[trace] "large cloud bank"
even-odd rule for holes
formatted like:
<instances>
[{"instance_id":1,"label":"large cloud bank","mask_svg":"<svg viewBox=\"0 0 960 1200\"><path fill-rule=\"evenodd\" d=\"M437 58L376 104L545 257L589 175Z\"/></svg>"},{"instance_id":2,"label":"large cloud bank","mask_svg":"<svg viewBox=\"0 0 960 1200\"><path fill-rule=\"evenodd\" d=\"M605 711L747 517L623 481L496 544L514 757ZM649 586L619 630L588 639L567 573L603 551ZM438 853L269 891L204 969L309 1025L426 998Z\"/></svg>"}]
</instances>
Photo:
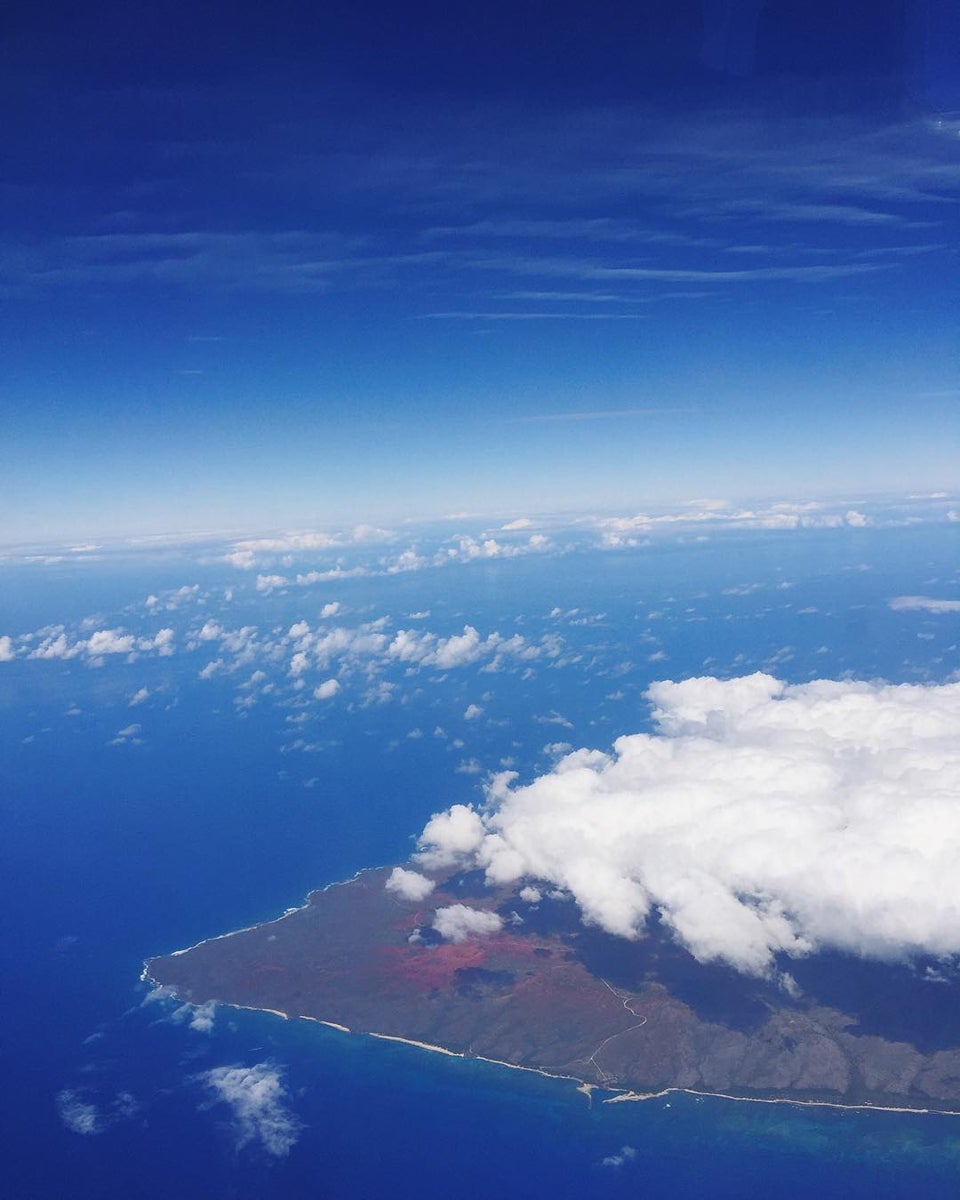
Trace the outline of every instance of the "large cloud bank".
<instances>
[{"instance_id":1,"label":"large cloud bank","mask_svg":"<svg viewBox=\"0 0 960 1200\"><path fill-rule=\"evenodd\" d=\"M460 805L431 819L421 837L421 862L429 868L461 863L484 867L489 882L541 881L572 894L587 921L621 937L635 937L655 910L700 961L724 960L745 973L775 974L777 954L800 956L825 947L892 961L918 955L948 956L960 953L960 684L928 686L821 680L793 687L760 673L726 681L708 677L653 684L646 695L654 705L655 732L618 738L612 754L579 749L529 785L519 786L511 772L494 777L482 812Z\"/></svg>"}]
</instances>

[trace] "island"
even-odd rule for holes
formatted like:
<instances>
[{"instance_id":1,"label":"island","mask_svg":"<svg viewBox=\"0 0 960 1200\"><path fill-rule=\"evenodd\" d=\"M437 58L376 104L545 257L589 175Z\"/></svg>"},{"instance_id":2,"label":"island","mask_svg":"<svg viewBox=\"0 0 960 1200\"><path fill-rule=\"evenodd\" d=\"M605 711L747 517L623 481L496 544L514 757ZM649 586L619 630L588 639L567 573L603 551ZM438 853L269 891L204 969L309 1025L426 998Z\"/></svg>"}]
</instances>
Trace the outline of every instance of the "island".
<instances>
[{"instance_id":1,"label":"island","mask_svg":"<svg viewBox=\"0 0 960 1200\"><path fill-rule=\"evenodd\" d=\"M863 1106L919 1111L960 1112L960 1007L955 983L931 964L885 964L824 954L790 962L791 982L747 977L724 965L698 962L655 922L636 941L618 938L584 924L573 900L558 891L543 895L536 886L489 888L480 872L427 875L381 867L311 894L304 905L273 920L146 961L143 978L190 1005L212 1002L316 1020L340 1028L574 1080L588 1096L597 1089L610 1101L650 1098L674 1089L758 1101Z\"/></svg>"}]
</instances>

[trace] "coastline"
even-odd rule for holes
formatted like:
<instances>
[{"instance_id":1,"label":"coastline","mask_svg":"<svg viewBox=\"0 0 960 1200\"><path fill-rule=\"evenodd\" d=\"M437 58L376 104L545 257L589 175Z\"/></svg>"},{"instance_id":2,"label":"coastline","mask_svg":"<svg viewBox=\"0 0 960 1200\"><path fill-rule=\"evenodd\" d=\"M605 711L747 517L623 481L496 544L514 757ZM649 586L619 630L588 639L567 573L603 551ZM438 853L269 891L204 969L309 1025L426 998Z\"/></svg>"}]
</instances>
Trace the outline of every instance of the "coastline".
<instances>
[{"instance_id":1,"label":"coastline","mask_svg":"<svg viewBox=\"0 0 960 1200\"><path fill-rule=\"evenodd\" d=\"M351 1036L359 1035L404 1044L433 1053L540 1075L548 1079L572 1082L592 1107L594 1091L614 1093L602 1099L602 1104L636 1103L666 1098L672 1095L682 1095L744 1103L833 1109L845 1112L877 1112L900 1115L960 1117L960 1107L953 1109L924 1106L913 1107L871 1102L847 1103L837 1100L776 1096L739 1095L702 1089L668 1086L652 1092L644 1092L592 1083L577 1076L533 1066L527 1066L479 1054L453 1050L439 1045L397 1035L367 1030L355 1030L339 1022L304 1014L291 1014L275 1009L217 1000L213 1004L246 1011L266 1012L286 1020L308 1020ZM206 944L272 925L310 906L309 896L353 883L365 875L391 869L389 865L361 868L348 879L333 881L322 887L313 889L301 905L288 908L283 914L216 936L202 939L195 945L154 957L178 957ZM176 998L175 990L154 980L149 974L146 959L139 980Z\"/></svg>"},{"instance_id":2,"label":"coastline","mask_svg":"<svg viewBox=\"0 0 960 1200\"><path fill-rule=\"evenodd\" d=\"M349 879L333 881L322 887L311 889L302 904L288 907L278 916L263 919L252 924L209 937L203 938L196 943L187 947L152 956L144 961L144 966L140 976L140 981L158 986L147 974L147 965L152 958L179 957L209 943L223 940L240 934L250 932L277 923L292 915L309 907L311 903L309 897L316 893L324 893L334 888L347 885L356 881L364 874L391 869L388 864L375 867L360 868ZM256 1011L275 1011L259 1009ZM234 1005L241 1008L245 1006Z\"/></svg>"},{"instance_id":3,"label":"coastline","mask_svg":"<svg viewBox=\"0 0 960 1200\"><path fill-rule=\"evenodd\" d=\"M835 1109L856 1112L878 1112L905 1115L931 1115L949 1117L960 1117L960 1110L943 1109L930 1107L907 1107L877 1104L868 1101L859 1103L845 1103L838 1101L782 1097L745 1096L692 1088L668 1087L657 1092L645 1093L626 1091L603 1100L605 1104L647 1101L680 1094L704 1098L727 1100L733 1102Z\"/></svg>"},{"instance_id":4,"label":"coastline","mask_svg":"<svg viewBox=\"0 0 960 1200\"><path fill-rule=\"evenodd\" d=\"M552 1080L575 1083L578 1090L592 1106L594 1092L608 1091L614 1093L602 1099L602 1104L640 1103L680 1095L742 1103L833 1109L848 1112L868 1112L900 1115L960 1117L960 1111L930 1107L908 1107L867 1102L845 1103L838 1101L772 1096L751 1096L693 1088L669 1086L653 1092L642 1092L599 1085L569 1074L550 1071L545 1068L521 1065L483 1055L457 1051L435 1044L376 1031L354 1030L338 1022L304 1014L290 1014L276 1009L239 1004L227 1001L213 1001L215 1005L246 1011L267 1013L286 1021L301 1020L310 1021L350 1036L365 1036L379 1040L407 1045L424 1051L467 1061L481 1062L500 1067L539 1075ZM181 999L166 985L158 984L147 974L146 962L140 978L181 1003L190 1003Z\"/></svg>"},{"instance_id":5,"label":"coastline","mask_svg":"<svg viewBox=\"0 0 960 1200\"><path fill-rule=\"evenodd\" d=\"M261 1006L245 1005L230 1001L214 1000L213 1005L244 1011L267 1013L287 1021L301 1020L313 1022L351 1036L366 1036L379 1040L400 1043L422 1050L468 1061L482 1062L501 1067L540 1075L549 1079L572 1082L591 1101L594 1090L607 1090L573 1075L552 1072L543 1068L520 1065L482 1055L453 1050L439 1045L397 1035L365 1030L355 1030L339 1022L305 1014L292 1014L276 1009ZM149 984L157 991L181 1004L192 1002L181 999L170 985L159 984L148 973L148 959L141 972L140 981ZM630 1098L641 1099L639 1094Z\"/></svg>"}]
</instances>

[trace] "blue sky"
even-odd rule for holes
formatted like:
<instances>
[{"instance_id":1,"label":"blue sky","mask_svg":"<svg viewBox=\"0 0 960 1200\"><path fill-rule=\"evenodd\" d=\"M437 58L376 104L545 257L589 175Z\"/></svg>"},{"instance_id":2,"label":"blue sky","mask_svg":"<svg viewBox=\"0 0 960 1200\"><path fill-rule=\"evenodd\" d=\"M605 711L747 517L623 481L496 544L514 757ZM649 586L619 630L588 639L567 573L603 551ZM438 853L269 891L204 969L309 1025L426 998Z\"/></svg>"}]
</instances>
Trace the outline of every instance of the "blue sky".
<instances>
[{"instance_id":1,"label":"blue sky","mask_svg":"<svg viewBox=\"0 0 960 1200\"><path fill-rule=\"evenodd\" d=\"M871 6L869 19L819 4L708 0L668 6L520 4L305 5L97 6L94 13L41 2L9 11L0 47L3 144L0 402L6 454L0 493L4 542L197 529L257 529L354 520L587 508L621 509L708 495L773 497L955 489L958 463L957 202L960 185L960 20L945 0Z\"/></svg>"}]
</instances>

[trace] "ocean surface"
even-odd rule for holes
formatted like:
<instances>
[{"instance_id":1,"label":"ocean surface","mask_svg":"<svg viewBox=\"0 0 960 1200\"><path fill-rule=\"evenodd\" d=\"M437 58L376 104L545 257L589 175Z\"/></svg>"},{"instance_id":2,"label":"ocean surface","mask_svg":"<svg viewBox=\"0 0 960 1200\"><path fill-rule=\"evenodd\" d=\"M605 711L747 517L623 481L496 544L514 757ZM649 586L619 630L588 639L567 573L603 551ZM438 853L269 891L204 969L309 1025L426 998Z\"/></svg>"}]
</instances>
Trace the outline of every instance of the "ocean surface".
<instances>
[{"instance_id":1,"label":"ocean surface","mask_svg":"<svg viewBox=\"0 0 960 1200\"><path fill-rule=\"evenodd\" d=\"M572 1084L251 1012L218 1009L205 1029L169 1000L151 1000L139 977L143 958L278 915L312 889L372 865L403 861L429 814L456 801L476 799L481 773L507 761L524 777L544 768L547 742L603 747L649 722L642 691L652 679L767 668L794 682L821 675L941 682L957 670L957 616L895 612L888 600L956 583L956 529L923 529L756 536L627 552L459 565L438 571L330 582L318 593L262 594L247 576L181 553L148 560L5 566L0 634L19 635L59 621L76 638L107 627L151 631L162 621L176 630L177 654L88 662L82 656L0 662L2 1055L0 1191L9 1198L339 1198L592 1195L698 1197L956 1197L960 1188L960 1118L775 1106L676 1095L643 1103L589 1104ZM239 672L197 682L205 651L187 651L191 628L224 612L223 589L231 589L232 624L280 630L336 601L345 627L389 616L396 627L418 621L446 637L464 628L563 639L562 654L487 672L482 661L427 677L348 664L336 704L310 715L312 737L295 746L295 696L280 687L239 708L242 677L270 669L270 650ZM246 1112L213 1089L211 1071L261 1067L273 1099L249 1092ZM144 600L197 584L194 600L156 613ZM485 710L486 721L463 717L470 702ZM371 680L393 684L373 697Z\"/></svg>"}]
</instances>

